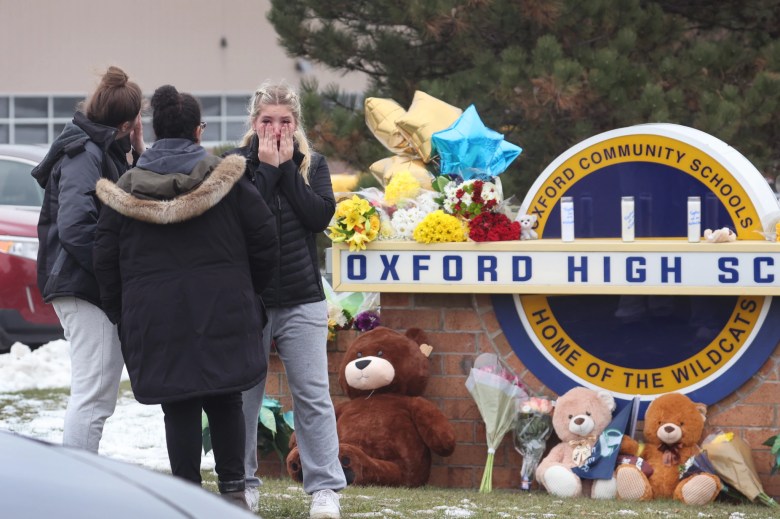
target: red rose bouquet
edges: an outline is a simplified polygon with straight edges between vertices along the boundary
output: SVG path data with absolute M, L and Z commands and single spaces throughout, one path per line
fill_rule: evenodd
M 475 242 L 497 241 L 516 240 L 520 239 L 520 234 L 521 230 L 519 222 L 511 221 L 504 213 L 484 212 L 479 214 L 469 221 L 469 238 Z

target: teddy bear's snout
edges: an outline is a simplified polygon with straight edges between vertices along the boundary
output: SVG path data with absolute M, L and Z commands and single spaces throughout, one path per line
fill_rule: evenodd
M 674 423 L 668 423 L 660 425 L 657 434 L 658 438 L 664 443 L 668 444 L 672 444 L 678 442 L 682 438 L 683 434 L 682 429 Z
M 585 421 L 584 418 L 580 417 L 576 417 L 578 418 L 574 419 L 574 423 L 579 426 L 581 426 L 584 422 Z
M 363 359 L 365 360 L 360 360 L 355 362 L 355 366 L 360 370 L 362 370 L 366 368 L 371 362 L 371 360 L 369 359 Z

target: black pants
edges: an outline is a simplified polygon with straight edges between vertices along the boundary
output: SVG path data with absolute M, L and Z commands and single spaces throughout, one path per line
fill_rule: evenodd
M 167 448 L 172 472 L 175 475 L 200 485 L 202 481 L 200 469 L 202 446 L 202 409 L 208 417 L 210 434 L 215 458 L 215 468 L 219 482 L 238 481 L 244 482 L 244 468 L 243 461 L 245 441 L 245 430 L 241 392 L 195 398 L 162 404 L 164 415 Z

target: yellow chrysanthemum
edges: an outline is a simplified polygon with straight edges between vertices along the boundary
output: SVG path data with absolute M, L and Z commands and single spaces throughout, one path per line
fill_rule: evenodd
M 421 189 L 420 183 L 407 169 L 394 174 L 385 188 L 385 203 L 392 206 L 397 204 L 399 200 L 406 199 L 412 199 L 418 196 Z
M 440 209 L 429 214 L 418 224 L 413 233 L 413 238 L 419 243 L 428 243 L 461 242 L 466 241 L 466 234 L 463 224 L 457 217 L 446 214 Z

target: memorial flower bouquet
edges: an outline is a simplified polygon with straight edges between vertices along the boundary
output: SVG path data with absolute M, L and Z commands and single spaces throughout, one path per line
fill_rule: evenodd
M 382 235 L 381 238 L 388 237 L 396 239 L 412 240 L 414 230 L 417 226 L 426 216 L 439 208 L 437 203 L 433 200 L 433 192 L 423 190 L 414 200 L 406 200 L 403 206 L 394 210 L 390 218 L 390 230 L 386 235 Z
M 511 428 L 516 416 L 516 400 L 521 399 L 526 399 L 528 396 L 521 382 L 512 372 L 501 364 L 495 354 L 483 353 L 477 357 L 465 383 L 467 389 L 473 398 L 485 424 L 488 453 L 484 472 L 479 491 L 485 493 L 492 492 L 492 476 L 495 451 L 505 435 Z
M 446 214 L 441 210 L 437 210 L 425 216 L 421 222 L 417 225 L 413 232 L 414 241 L 421 243 L 466 242 L 466 231 L 462 222 L 454 216 Z
M 335 213 L 328 230 L 328 236 L 335 243 L 342 242 L 349 243 L 350 251 L 365 250 L 366 244 L 377 238 L 380 228 L 380 217 L 375 207 L 367 200 L 354 194 L 351 198 L 340 201 L 337 205 Z
M 513 444 L 516 451 L 523 457 L 521 468 L 521 490 L 529 490 L 534 479 L 535 471 L 539 464 L 546 448 L 546 443 L 553 429 L 552 420 L 553 402 L 546 398 L 540 397 L 531 397 L 517 402 L 517 412 L 512 432 Z
M 496 212 L 482 212 L 469 221 L 469 238 L 477 242 L 496 241 L 519 240 L 521 231 L 520 223 L 516 221 L 511 221 L 505 214 Z
M 762 504 L 774 508 L 780 507 L 777 502 L 766 494 L 759 479 L 754 465 L 750 446 L 741 438 L 732 432 L 725 433 L 721 432 L 710 434 L 702 444 L 702 449 L 714 470 L 716 475 L 720 477 L 723 482 L 732 487 L 751 501 L 758 501 Z
M 407 170 L 403 170 L 394 174 L 386 186 L 384 198 L 385 204 L 389 206 L 394 206 L 404 199 L 413 199 L 417 197 L 422 188 L 418 179 Z
M 490 212 L 496 209 L 502 200 L 501 194 L 495 183 L 476 179 L 465 181 L 459 184 L 455 181 L 451 181 L 442 187 L 441 205 L 445 212 L 469 220 L 485 212 Z

